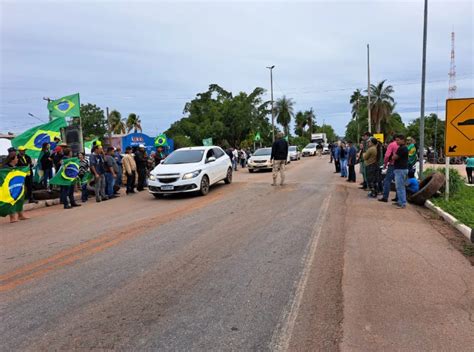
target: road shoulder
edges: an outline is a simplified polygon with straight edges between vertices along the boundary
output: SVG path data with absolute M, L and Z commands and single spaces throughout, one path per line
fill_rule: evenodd
M 382 204 L 368 198 L 353 185 L 348 185 L 348 213 L 346 217 L 345 260 L 343 283 L 344 305 L 343 339 L 340 350 L 361 351 L 402 350 L 465 350 L 474 346 L 474 301 L 474 268 L 412 205 L 404 210 L 396 209 L 389 204 Z

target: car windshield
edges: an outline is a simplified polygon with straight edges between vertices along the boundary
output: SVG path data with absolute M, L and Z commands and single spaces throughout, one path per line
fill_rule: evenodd
M 312 144 L 309 144 L 304 148 L 309 149 L 317 147 L 315 146 L 317 145 L 310 143 Z
M 204 150 L 179 150 L 174 152 L 167 157 L 163 163 L 164 164 L 177 164 L 196 163 L 200 162 L 202 159 L 204 154 Z
M 271 149 L 269 148 L 261 148 L 263 149 L 259 149 L 252 155 L 256 156 L 260 156 L 271 155 Z
M 297 150 L 296 146 L 290 146 L 289 149 L 289 151 L 296 151 Z

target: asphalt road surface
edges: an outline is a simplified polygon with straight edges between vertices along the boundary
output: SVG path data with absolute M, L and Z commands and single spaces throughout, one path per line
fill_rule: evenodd
M 94 202 L 73 210 L 52 207 L 29 212 L 32 219 L 12 225 L 2 222 L 0 290 L 1 303 L 0 345 L 2 350 L 53 350 L 98 349 L 190 351 L 265 350 L 337 350 L 341 338 L 342 300 L 341 284 L 344 240 L 339 219 L 343 215 L 344 192 L 334 192 L 336 188 L 328 159 L 311 158 L 292 163 L 287 170 L 287 186 L 271 187 L 271 173 L 249 174 L 246 170 L 235 172 L 233 185 L 216 185 L 207 197 L 178 196 L 157 200 L 146 192 L 98 204 Z

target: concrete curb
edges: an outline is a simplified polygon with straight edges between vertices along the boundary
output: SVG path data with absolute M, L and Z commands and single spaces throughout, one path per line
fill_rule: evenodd
M 440 208 L 434 205 L 431 201 L 427 200 L 424 206 L 435 212 L 464 235 L 467 239 L 474 243 L 474 229 L 473 229 L 462 223 L 450 214 L 446 212 Z
M 58 198 L 54 198 L 56 199 L 41 200 L 37 202 L 39 203 L 30 203 L 24 204 L 23 209 L 23 211 L 29 211 L 60 204 L 60 199 Z M 80 194 L 75 194 L 74 198 L 75 198 L 76 201 L 80 200 L 81 198 Z

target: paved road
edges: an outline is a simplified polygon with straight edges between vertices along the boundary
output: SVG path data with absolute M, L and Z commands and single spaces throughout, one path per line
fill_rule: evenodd
M 58 206 L 30 212 L 33 219 L 11 225 L 1 221 L 2 239 L 0 251 L 0 301 L 1 305 L 0 346 L 2 350 L 70 350 L 74 349 L 197 350 L 209 351 L 242 350 L 337 350 L 341 338 L 342 304 L 341 288 L 344 246 L 345 191 L 337 183 L 326 159 L 311 158 L 292 163 L 288 169 L 288 186 L 270 187 L 271 173 L 250 174 L 245 171 L 237 171 L 233 185 L 217 185 L 207 197 L 178 197 L 156 200 L 145 192 L 100 204 L 92 203 L 77 209 L 65 211 Z

